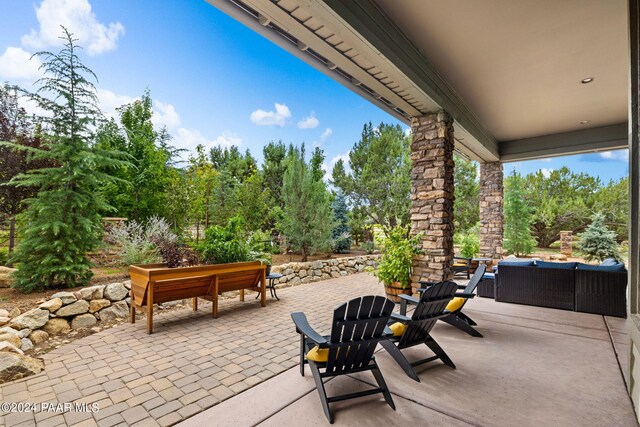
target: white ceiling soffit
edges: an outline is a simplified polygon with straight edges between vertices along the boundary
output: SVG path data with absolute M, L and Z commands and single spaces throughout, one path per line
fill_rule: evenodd
M 400 28 L 408 39 L 456 92 L 498 141 L 513 141 L 565 133 L 626 123 L 628 111 L 628 13 L 626 0 L 481 0 L 374 0 L 375 4 Z M 581 84 L 582 79 L 593 77 L 593 83 Z M 611 134 L 608 138 L 615 142 L 617 135 Z
M 411 117 L 442 108 L 393 64 L 388 58 L 375 48 L 361 35 L 355 31 L 332 9 L 323 2 L 315 0 L 206 0 L 211 4 L 337 81 L 380 107 L 408 125 Z M 489 149 L 480 142 L 457 121 L 455 125 L 456 150 L 465 157 L 480 161 L 498 161 L 498 150 L 494 140 Z

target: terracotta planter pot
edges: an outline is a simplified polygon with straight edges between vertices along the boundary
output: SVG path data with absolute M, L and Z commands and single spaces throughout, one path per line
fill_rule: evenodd
M 389 285 L 385 284 L 385 288 L 386 296 L 390 299 L 396 303 L 400 303 L 400 294 L 410 295 L 412 294 L 412 290 L 410 286 L 405 289 L 401 286 L 400 282 L 394 282 Z

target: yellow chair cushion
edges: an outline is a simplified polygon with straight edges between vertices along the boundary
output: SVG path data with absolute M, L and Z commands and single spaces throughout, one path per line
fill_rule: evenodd
M 321 349 L 317 345 L 311 349 L 306 355 L 306 359 L 316 362 L 327 362 L 328 360 L 329 350 L 330 349 L 326 348 Z
M 453 312 L 457 310 L 462 307 L 462 306 L 465 302 L 465 298 L 458 297 L 454 297 L 448 304 L 446 308 L 447 311 Z
M 389 326 L 389 330 L 390 328 L 393 333 L 393 336 L 398 337 L 403 335 L 405 331 L 407 326 L 403 323 L 401 322 L 397 322 Z

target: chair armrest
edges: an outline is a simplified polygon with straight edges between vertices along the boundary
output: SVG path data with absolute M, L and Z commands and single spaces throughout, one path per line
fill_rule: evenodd
M 403 315 L 395 313 L 392 313 L 390 317 L 391 317 L 391 319 L 405 323 L 409 322 L 411 319 L 410 317 Z
M 462 298 L 471 299 L 475 297 L 476 295 L 473 293 L 467 293 L 461 292 L 455 294 L 454 297 L 458 297 Z
M 401 316 L 406 314 L 407 304 L 408 303 L 415 305 L 419 304 L 419 300 L 411 296 L 403 294 L 399 295 L 399 296 L 401 300 L 400 303 L 400 312 Z
M 327 340 L 313 329 L 309 324 L 305 314 L 302 312 L 295 312 L 290 314 L 296 327 L 297 332 L 302 334 L 317 344 L 327 344 Z
M 419 289 L 423 289 L 436 284 L 440 282 L 421 281 L 417 282 L 421 285 L 421 288 Z

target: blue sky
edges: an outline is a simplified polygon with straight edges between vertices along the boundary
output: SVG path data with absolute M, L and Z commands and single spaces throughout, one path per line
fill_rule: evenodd
M 167 127 L 178 147 L 192 149 L 199 143 L 206 146 L 234 144 L 251 151 L 256 158 L 262 159 L 262 147 L 271 140 L 282 140 L 287 143 L 319 145 L 324 149 L 328 170 L 339 157 L 346 157 L 351 146 L 358 140 L 364 123 L 399 123 L 397 120 L 224 14 L 203 0 L 178 1 L 170 0 L 0 0 L 0 81 L 8 81 L 29 88 L 38 75 L 37 62 L 28 60 L 31 53 L 43 49 L 58 51 L 59 24 L 63 24 L 73 31 L 85 50 L 83 61 L 98 74 L 98 92 L 102 109 L 112 115 L 116 107 L 139 97 L 146 88 L 150 88 L 154 103 L 154 122 Z M 523 173 L 569 166 L 573 170 L 599 176 L 605 181 L 622 177 L 628 173 L 628 154 L 621 151 L 506 164 L 505 174 L 514 168 Z

